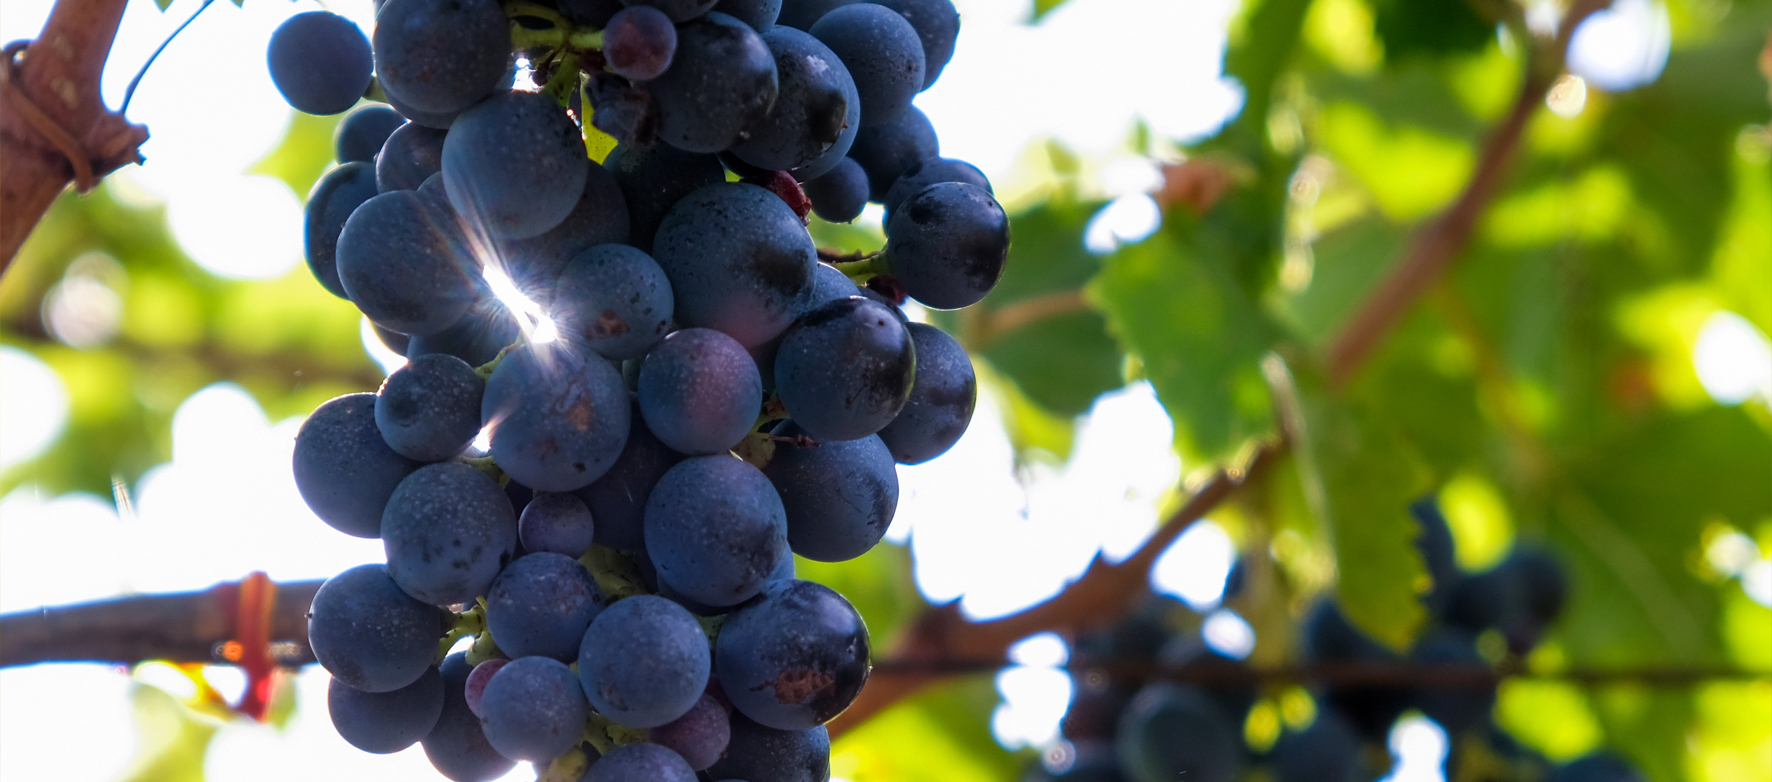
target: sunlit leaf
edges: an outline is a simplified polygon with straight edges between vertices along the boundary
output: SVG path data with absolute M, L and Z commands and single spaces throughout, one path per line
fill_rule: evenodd
M 129 770 L 120 778 L 125 782 L 203 782 L 203 758 L 218 727 L 213 720 L 199 716 L 173 696 L 152 685 L 137 683 L 131 687 L 131 700 L 138 736 L 138 748 Z

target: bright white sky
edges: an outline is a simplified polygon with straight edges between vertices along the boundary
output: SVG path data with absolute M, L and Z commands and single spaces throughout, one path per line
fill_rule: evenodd
M 965 20 L 956 56 L 937 85 L 916 100 L 941 132 L 943 155 L 973 161 L 995 180 L 1007 176 L 1027 144 L 1052 136 L 1103 166 L 1102 191 L 1127 197 L 1095 242 L 1135 241 L 1155 225 L 1139 192 L 1152 186 L 1147 166 L 1120 177 L 1114 165 L 1136 116 L 1161 135 L 1182 139 L 1208 134 L 1239 109 L 1241 90 L 1220 75 L 1224 24 L 1236 0 L 1071 0 L 1036 26 L 1027 26 L 1028 0 L 956 0 Z M 136 592 L 198 589 L 260 569 L 279 579 L 321 578 L 381 556 L 380 544 L 335 534 L 305 510 L 288 472 L 291 438 L 300 420 L 274 422 L 239 388 L 221 384 L 187 399 L 173 424 L 174 458 L 130 487 L 134 512 L 121 519 L 110 497 L 43 497 L 27 486 L 0 500 L 0 612 Z M 1055 594 L 1098 553 L 1117 560 L 1135 550 L 1157 522 L 1157 504 L 1179 475 L 1168 422 L 1147 384 L 1104 396 L 1080 424 L 1073 458 L 1063 466 L 1036 464 L 1017 472 L 996 396 L 983 395 L 972 429 L 952 452 L 931 465 L 901 469 L 901 509 L 888 537 L 915 549 L 918 585 L 932 602 L 960 601 L 967 614 L 983 618 L 1010 613 Z M 300 262 L 300 197 L 276 180 L 243 173 L 279 140 L 291 115 L 264 71 L 264 42 L 282 18 L 318 7 L 313 1 L 249 0 L 241 10 L 221 0 L 171 45 L 140 84 L 129 115 L 152 129 L 144 166 L 112 177 L 120 195 L 144 203 L 166 202 L 174 233 L 196 261 L 219 275 L 250 279 L 278 277 Z M 127 708 L 127 674 L 97 665 L 0 670 L 0 779 L 109 780 L 124 769 L 136 743 Z M 205 770 L 211 781 L 331 778 L 437 779 L 417 749 L 386 757 L 357 752 L 335 737 L 323 710 L 325 674 L 315 666 L 299 680 L 302 709 L 285 734 L 236 721 L 220 731 Z M 1006 746 L 1051 742 L 1070 691 L 1062 640 L 1041 637 L 1018 647 L 1018 664 L 998 678 L 1005 702 L 993 723 Z M 51 443 L 65 422 L 66 396 L 53 372 L 22 351 L 0 347 L 0 469 L 27 459 Z M 1622 0 L 1608 40 L 1633 42 L 1624 55 L 1576 39 L 1601 86 L 1652 79 L 1665 55 L 1665 11 L 1642 0 Z M 1224 531 L 1206 522 L 1184 537 L 1157 565 L 1157 586 L 1206 611 L 1214 608 L 1234 551 Z M 105 77 L 106 100 L 115 107 L 139 64 L 201 0 L 177 0 L 164 15 L 148 0 L 131 0 Z M 34 37 L 53 0 L 6 0 L 0 41 Z M 1719 356 L 1765 350 L 1765 337 L 1737 317 L 1706 333 Z M 1762 387 L 1757 363 L 1750 372 L 1700 368 L 1727 395 L 1748 396 Z M 1228 651 L 1253 643 L 1246 623 L 1223 610 L 1213 616 L 1214 635 Z M 333 0 L 324 5 L 369 27 L 371 0 Z M 218 684 L 238 692 L 238 676 L 218 669 Z M 177 691 L 178 682 L 150 669 L 144 675 Z

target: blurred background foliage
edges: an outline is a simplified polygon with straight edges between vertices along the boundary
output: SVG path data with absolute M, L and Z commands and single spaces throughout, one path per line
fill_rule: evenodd
M 1071 448 L 1074 421 L 1101 393 L 1147 378 L 1175 423 L 1175 446 L 1192 476 L 1235 461 L 1289 419 L 1302 429 L 1285 457 L 1216 516 L 1244 551 L 1266 555 L 1233 605 L 1258 630 L 1254 661 L 1290 660 L 1297 621 L 1315 594 L 1333 589 L 1346 613 L 1377 638 L 1404 648 L 1424 621 L 1416 596 L 1425 582 L 1407 503 L 1437 490 L 1468 571 L 1491 566 L 1518 540 L 1550 545 L 1572 570 L 1572 606 L 1530 664 L 1547 672 L 1566 667 L 1717 666 L 1772 672 L 1772 609 L 1753 601 L 1705 552 L 1720 537 L 1743 534 L 1772 552 L 1772 417 L 1764 384 L 1742 399 L 1718 401 L 1702 384 L 1693 358 L 1702 328 L 1723 312 L 1772 334 L 1772 112 L 1766 75 L 1772 2 L 1667 0 L 1672 54 L 1655 82 L 1621 92 L 1563 82 L 1533 115 L 1512 169 L 1451 273 L 1414 304 L 1346 386 L 1327 382 L 1322 349 L 1402 256 L 1410 238 L 1456 198 L 1479 164 L 1483 139 L 1511 108 L 1527 66 L 1521 28 L 1496 26 L 1513 5 L 1455 0 L 1248 0 L 1233 21 L 1227 68 L 1248 96 L 1243 112 L 1217 135 L 1186 148 L 1138 130 L 1127 149 L 1167 163 L 1161 228 L 1142 240 L 1091 246 L 1087 233 L 1108 201 L 1083 181 L 1081 162 L 1056 143 L 1032 147 L 1006 193 L 1016 240 L 1003 282 L 980 307 L 934 317 L 962 340 L 1005 400 L 1006 426 L 1022 461 L 1062 462 Z M 81 491 L 105 495 L 170 457 L 169 419 L 186 396 L 221 379 L 246 387 L 274 420 L 306 413 L 325 398 L 376 387 L 383 375 L 363 351 L 356 309 L 315 286 L 302 266 L 273 281 L 214 278 L 182 254 L 159 208 L 110 186 L 57 203 L 0 283 L 0 341 L 36 355 L 69 389 L 70 425 L 49 450 L 0 474 L 0 495 L 29 482 L 52 494 Z M 1521 680 L 1504 685 L 1495 716 L 1525 744 L 1560 761 L 1606 744 L 1632 758 L 1655 780 L 1765 781 L 1772 773 L 1772 679 L 1665 689 Z M 968 677 L 902 702 L 837 742 L 833 772 L 849 781 L 1017 779 L 1032 754 L 1001 749 L 989 731 L 996 696 L 987 677 Z M 886 545 L 849 564 L 802 563 L 802 575 L 832 584 L 861 608 L 882 650 L 922 607 L 907 549 Z M 333 119 L 296 115 L 281 145 L 254 168 L 304 195 L 330 163 Z M 879 246 L 870 229 L 814 224 L 822 245 L 847 250 Z M 48 315 L 80 296 L 86 320 Z M 1190 181 L 1219 197 L 1176 197 Z M 167 745 L 208 739 L 193 729 Z

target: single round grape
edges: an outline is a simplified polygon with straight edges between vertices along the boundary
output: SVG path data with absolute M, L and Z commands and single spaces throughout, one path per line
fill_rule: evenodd
M 878 4 L 887 7 L 903 16 L 917 32 L 925 55 L 924 82 L 921 89 L 926 89 L 934 83 L 953 55 L 960 26 L 959 15 L 951 0 L 878 0 Z
M 445 462 L 422 467 L 404 480 L 390 498 L 381 524 L 389 574 L 407 593 L 420 600 L 437 605 L 469 603 L 486 593 L 496 576 L 513 557 L 516 543 L 516 517 L 498 482 L 471 466 L 457 462 Z
M 604 358 L 557 343 L 523 345 L 507 354 L 489 378 L 481 415 L 491 428 L 491 454 L 502 469 L 523 484 L 542 491 L 568 491 L 584 487 L 607 472 L 625 444 L 630 427 L 630 404 L 618 371 Z
M 363 162 L 372 163 L 392 133 L 408 121 L 397 112 L 387 105 L 374 104 L 365 106 L 346 114 L 335 130 L 334 139 L 335 159 L 339 162 Z
M 926 57 L 916 29 L 897 12 L 872 3 L 854 3 L 831 9 L 806 31 L 831 49 L 843 62 L 852 76 L 861 105 L 860 120 L 862 126 L 878 125 L 890 121 L 910 106 L 911 101 L 924 84 Z
M 944 158 L 929 158 L 917 162 L 905 170 L 890 185 L 881 202 L 887 212 L 887 220 L 890 224 L 892 214 L 906 199 L 931 185 L 944 182 L 963 182 L 979 188 L 990 194 L 993 190 L 988 178 L 972 164 L 959 160 Z
M 454 0 L 445 4 L 426 0 L 389 0 L 377 15 L 373 49 L 375 70 L 384 92 L 421 111 L 441 113 L 464 110 L 505 83 L 511 57 L 509 23 L 498 0 Z
M 652 253 L 669 278 L 675 295 L 675 318 L 682 326 L 712 328 L 726 333 L 747 348 L 758 346 L 783 333 L 810 295 L 811 278 L 816 262 L 816 248 L 798 217 L 780 198 L 764 188 L 742 183 L 719 183 L 702 188 L 676 202 L 660 225 Z
M 688 712 L 704 692 L 711 667 L 710 650 L 701 626 L 688 611 L 664 598 L 640 594 L 616 602 L 595 618 L 584 632 L 578 656 L 579 676 L 584 693 L 599 713 L 628 727 L 651 728 L 668 723 Z
M 341 737 L 360 750 L 376 754 L 387 754 L 401 751 L 422 739 L 435 725 L 443 707 L 442 679 L 434 667 L 427 670 L 414 682 L 397 690 L 381 693 L 372 693 L 355 690 L 336 678 L 330 679 L 328 691 L 328 711 L 332 722 Z
M 410 122 L 397 128 L 387 138 L 374 159 L 378 190 L 383 193 L 395 190 L 415 190 L 429 177 L 440 172 L 442 165 L 442 152 L 446 131 L 434 129 L 417 123 Z
M 502 249 L 505 273 L 533 300 L 546 303 L 552 295 L 552 290 L 563 269 L 577 256 L 597 245 L 626 243 L 630 235 L 630 217 L 624 197 L 611 172 L 593 162 L 589 162 L 583 191 L 572 210 L 560 224 L 538 236 L 525 239 L 511 239 L 505 242 Z
M 428 462 L 441 461 L 459 454 L 474 440 L 480 429 L 480 408 L 486 382 L 473 369 L 460 359 L 445 354 L 429 354 L 415 357 L 389 375 L 375 398 L 375 421 L 389 447 L 407 458 Z
M 464 699 L 470 711 L 477 716 L 481 716 L 485 686 L 500 669 L 509 663 L 510 659 L 492 658 L 474 666 L 464 684 Z
M 672 750 L 682 757 L 694 771 L 707 769 L 724 754 L 730 739 L 730 710 L 711 695 L 704 693 L 691 709 L 673 721 L 653 728 L 649 734 L 649 741 Z
M 1206 696 L 1196 688 L 1161 683 L 1145 686 L 1123 716 L 1116 742 L 1120 760 L 1129 782 L 1172 782 L 1177 779 L 1204 782 L 1231 782 L 1241 773 L 1243 748 L 1240 724 L 1235 724 Z
M 760 34 L 767 32 L 774 26 L 782 7 L 782 0 L 719 0 L 711 10 L 730 15 L 749 25 Z
M 473 668 L 466 663 L 464 653 L 456 652 L 448 656 L 439 667 L 444 687 L 444 707 L 435 727 L 421 742 L 426 756 L 438 773 L 455 782 L 490 782 L 504 775 L 515 766 L 515 762 L 498 753 L 488 742 L 482 730 L 479 718 L 468 709 L 465 700 L 465 682 Z
M 910 332 L 885 306 L 859 296 L 831 301 L 800 317 L 785 335 L 775 361 L 775 379 L 780 400 L 798 425 L 817 440 L 853 440 L 875 434 L 891 422 L 904 407 L 915 377 L 916 358 Z
M 810 299 L 807 311 L 834 300 L 847 298 L 859 295 L 860 289 L 851 279 L 834 267 L 821 262 L 815 268 L 813 285 L 814 291 Z
M 604 55 L 611 70 L 622 77 L 641 81 L 654 79 L 663 74 L 670 65 L 677 45 L 676 27 L 668 15 L 654 7 L 637 4 L 614 15 L 604 30 Z
M 375 394 L 359 393 L 334 398 L 318 407 L 297 432 L 293 454 L 293 472 L 296 485 L 306 504 L 320 519 L 341 532 L 363 538 L 379 538 L 383 512 L 397 485 L 422 465 L 390 449 L 374 421 Z
M 542 656 L 569 662 L 576 658 L 585 629 L 604 609 L 606 602 L 593 576 L 571 556 L 549 552 L 531 552 L 512 561 L 494 580 L 486 594 L 486 624 L 501 651 L 513 657 Z
M 917 360 L 916 379 L 904 408 L 878 435 L 899 464 L 920 464 L 945 453 L 966 431 L 975 408 L 977 393 L 976 375 L 969 357 L 957 341 L 936 327 L 912 322 L 909 326 Z
M 352 107 L 368 88 L 374 64 L 368 40 L 356 24 L 342 16 L 324 11 L 311 11 L 292 16 L 279 25 L 270 38 L 267 56 L 270 75 L 275 85 L 292 107 L 309 114 L 324 115 L 338 114 Z
M 728 454 L 686 458 L 666 472 L 651 492 L 645 513 L 645 547 L 661 576 L 696 602 L 714 606 L 736 605 L 757 593 L 787 553 L 785 514 L 776 491 L 765 476 L 754 467 Z
M 519 518 L 519 539 L 524 549 L 530 552 L 552 552 L 576 558 L 588 551 L 595 539 L 594 517 L 582 499 L 571 493 L 543 492 L 535 495 L 533 499 L 521 512 Z
M 614 177 L 628 206 L 630 223 L 628 243 L 640 250 L 650 253 L 661 222 L 671 207 L 688 194 L 708 185 L 724 182 L 724 171 L 715 155 L 686 152 L 663 142 L 646 146 L 618 145 L 603 162 Z
M 641 742 L 616 747 L 593 764 L 582 779 L 582 782 L 697 782 L 695 772 L 677 753 L 656 744 Z
M 863 128 L 859 131 L 849 154 L 862 168 L 867 175 L 870 201 L 884 202 L 888 191 L 903 173 L 925 160 L 939 157 L 939 140 L 932 124 L 921 110 L 912 105 L 892 121 Z
M 670 67 L 660 77 L 642 84 L 655 100 L 658 137 L 678 148 L 692 152 L 715 153 L 733 145 L 749 125 L 769 111 L 779 91 L 774 59 L 758 34 L 743 22 L 721 13 L 715 12 L 679 24 L 677 47 Z
M 642 413 L 650 430 L 671 449 L 690 455 L 724 453 L 738 444 L 750 431 L 763 404 L 762 384 L 755 364 L 742 345 L 724 334 L 710 329 L 694 328 L 673 332 L 646 356 L 639 375 L 638 397 Z
M 896 278 L 909 296 L 935 309 L 957 309 L 976 303 L 988 293 L 1002 274 L 1010 242 L 1009 222 L 1001 207 L 990 194 L 968 183 L 948 182 L 929 186 L 909 198 L 891 215 L 885 257 L 890 274 Z
M 736 709 L 761 724 L 782 730 L 804 730 L 822 725 L 846 709 L 860 691 L 869 674 L 869 639 L 866 625 L 850 603 L 832 589 L 810 581 L 788 580 L 771 582 L 755 600 L 731 614 L 721 628 L 715 656 L 717 673 L 723 688 Z
M 443 629 L 444 615 L 436 607 L 417 601 L 401 590 L 383 564 L 364 564 L 345 571 L 327 580 L 315 595 L 308 617 L 308 642 L 316 658 L 337 680 L 354 689 L 376 694 L 401 689 L 420 679 L 432 665 Z
M 804 191 L 812 203 L 814 211 L 820 218 L 835 223 L 849 223 L 859 216 L 868 202 L 869 190 L 869 178 L 858 162 L 846 156 L 829 171 L 818 177 L 806 181 L 803 185 Z
M 846 153 L 859 127 L 861 106 L 856 87 L 842 61 L 828 47 L 806 32 L 782 25 L 761 36 L 774 57 L 779 85 L 779 96 L 770 111 L 747 128 L 746 137 L 732 146 L 730 153 L 746 163 L 765 169 L 785 171 L 810 165 L 840 145 L 836 157 Z
M 507 758 L 545 763 L 577 746 L 584 731 L 589 708 L 574 674 L 564 663 L 549 657 L 517 657 L 496 672 L 486 686 L 482 701 L 481 726 L 489 744 Z
M 587 249 L 572 259 L 556 279 L 550 304 L 552 316 L 559 331 L 606 358 L 620 360 L 641 358 L 671 331 L 674 320 L 674 295 L 668 276 L 652 257 L 637 249 L 619 244 L 602 244 Z
M 786 515 L 789 545 L 795 554 L 818 561 L 831 562 L 847 561 L 868 552 L 883 537 L 895 513 L 898 497 L 898 481 L 893 456 L 879 436 L 843 441 L 828 440 L 805 448 L 792 442 L 778 442 L 764 472 L 780 494 Z M 805 432 L 790 419 L 771 432 L 790 439 Z
M 476 299 L 474 261 L 460 253 L 456 234 L 435 209 L 428 207 L 416 192 L 401 190 L 382 193 L 359 206 L 345 223 L 337 245 L 337 268 L 342 285 L 352 302 L 371 320 L 394 330 L 413 335 L 434 335 L 462 319 Z
M 338 274 L 336 259 L 337 241 L 346 221 L 356 208 L 378 193 L 374 168 L 369 163 L 349 162 L 332 169 L 318 180 L 311 191 L 305 208 L 304 225 L 304 257 L 316 280 L 330 293 L 340 298 L 348 298 Z
M 448 197 L 457 214 L 501 237 L 532 238 L 560 224 L 579 202 L 590 165 L 579 129 L 553 99 L 540 93 L 514 91 L 499 93 L 463 112 L 451 126 L 443 147 L 443 170 Z
M 631 551 L 643 548 L 644 511 L 653 488 L 661 477 L 685 456 L 670 449 L 657 439 L 646 425 L 635 400 L 631 405 L 629 437 L 615 463 L 603 477 L 574 493 L 585 502 L 595 520 L 595 542 L 606 547 Z
M 779 730 L 762 725 L 735 711 L 731 718 L 731 736 L 726 755 L 707 770 L 709 778 L 720 780 L 742 780 L 760 782 L 827 782 L 830 776 L 830 745 L 827 729 L 822 725 L 806 730 Z

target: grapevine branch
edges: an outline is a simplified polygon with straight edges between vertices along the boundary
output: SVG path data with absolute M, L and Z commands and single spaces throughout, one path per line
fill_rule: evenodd
M 227 582 L 202 591 L 135 596 L 0 615 L 0 667 L 49 662 L 107 662 L 131 664 L 152 660 L 183 662 L 231 662 L 217 650 L 239 637 L 239 583 Z M 307 644 L 307 611 L 322 582 L 317 580 L 279 583 L 270 615 L 270 640 L 274 660 L 280 665 L 299 665 L 314 660 Z
M 1485 141 L 1473 176 L 1452 206 L 1416 234 L 1392 269 L 1327 346 L 1328 375 L 1335 384 L 1345 384 L 1414 301 L 1447 271 L 1468 245 L 1478 221 L 1505 182 L 1528 123 L 1563 69 L 1567 47 L 1575 29 L 1590 15 L 1610 5 L 1610 0 L 1575 0 L 1562 18 L 1554 41 L 1528 62 L 1522 87 L 1510 111 Z
M 37 222 L 66 186 L 73 182 L 82 193 L 91 190 L 107 173 L 141 159 L 138 150 L 147 137 L 147 129 L 104 107 L 100 90 L 100 78 L 121 21 L 126 0 L 58 0 L 37 40 L 7 44 L 0 67 L 0 275 L 4 272 Z

